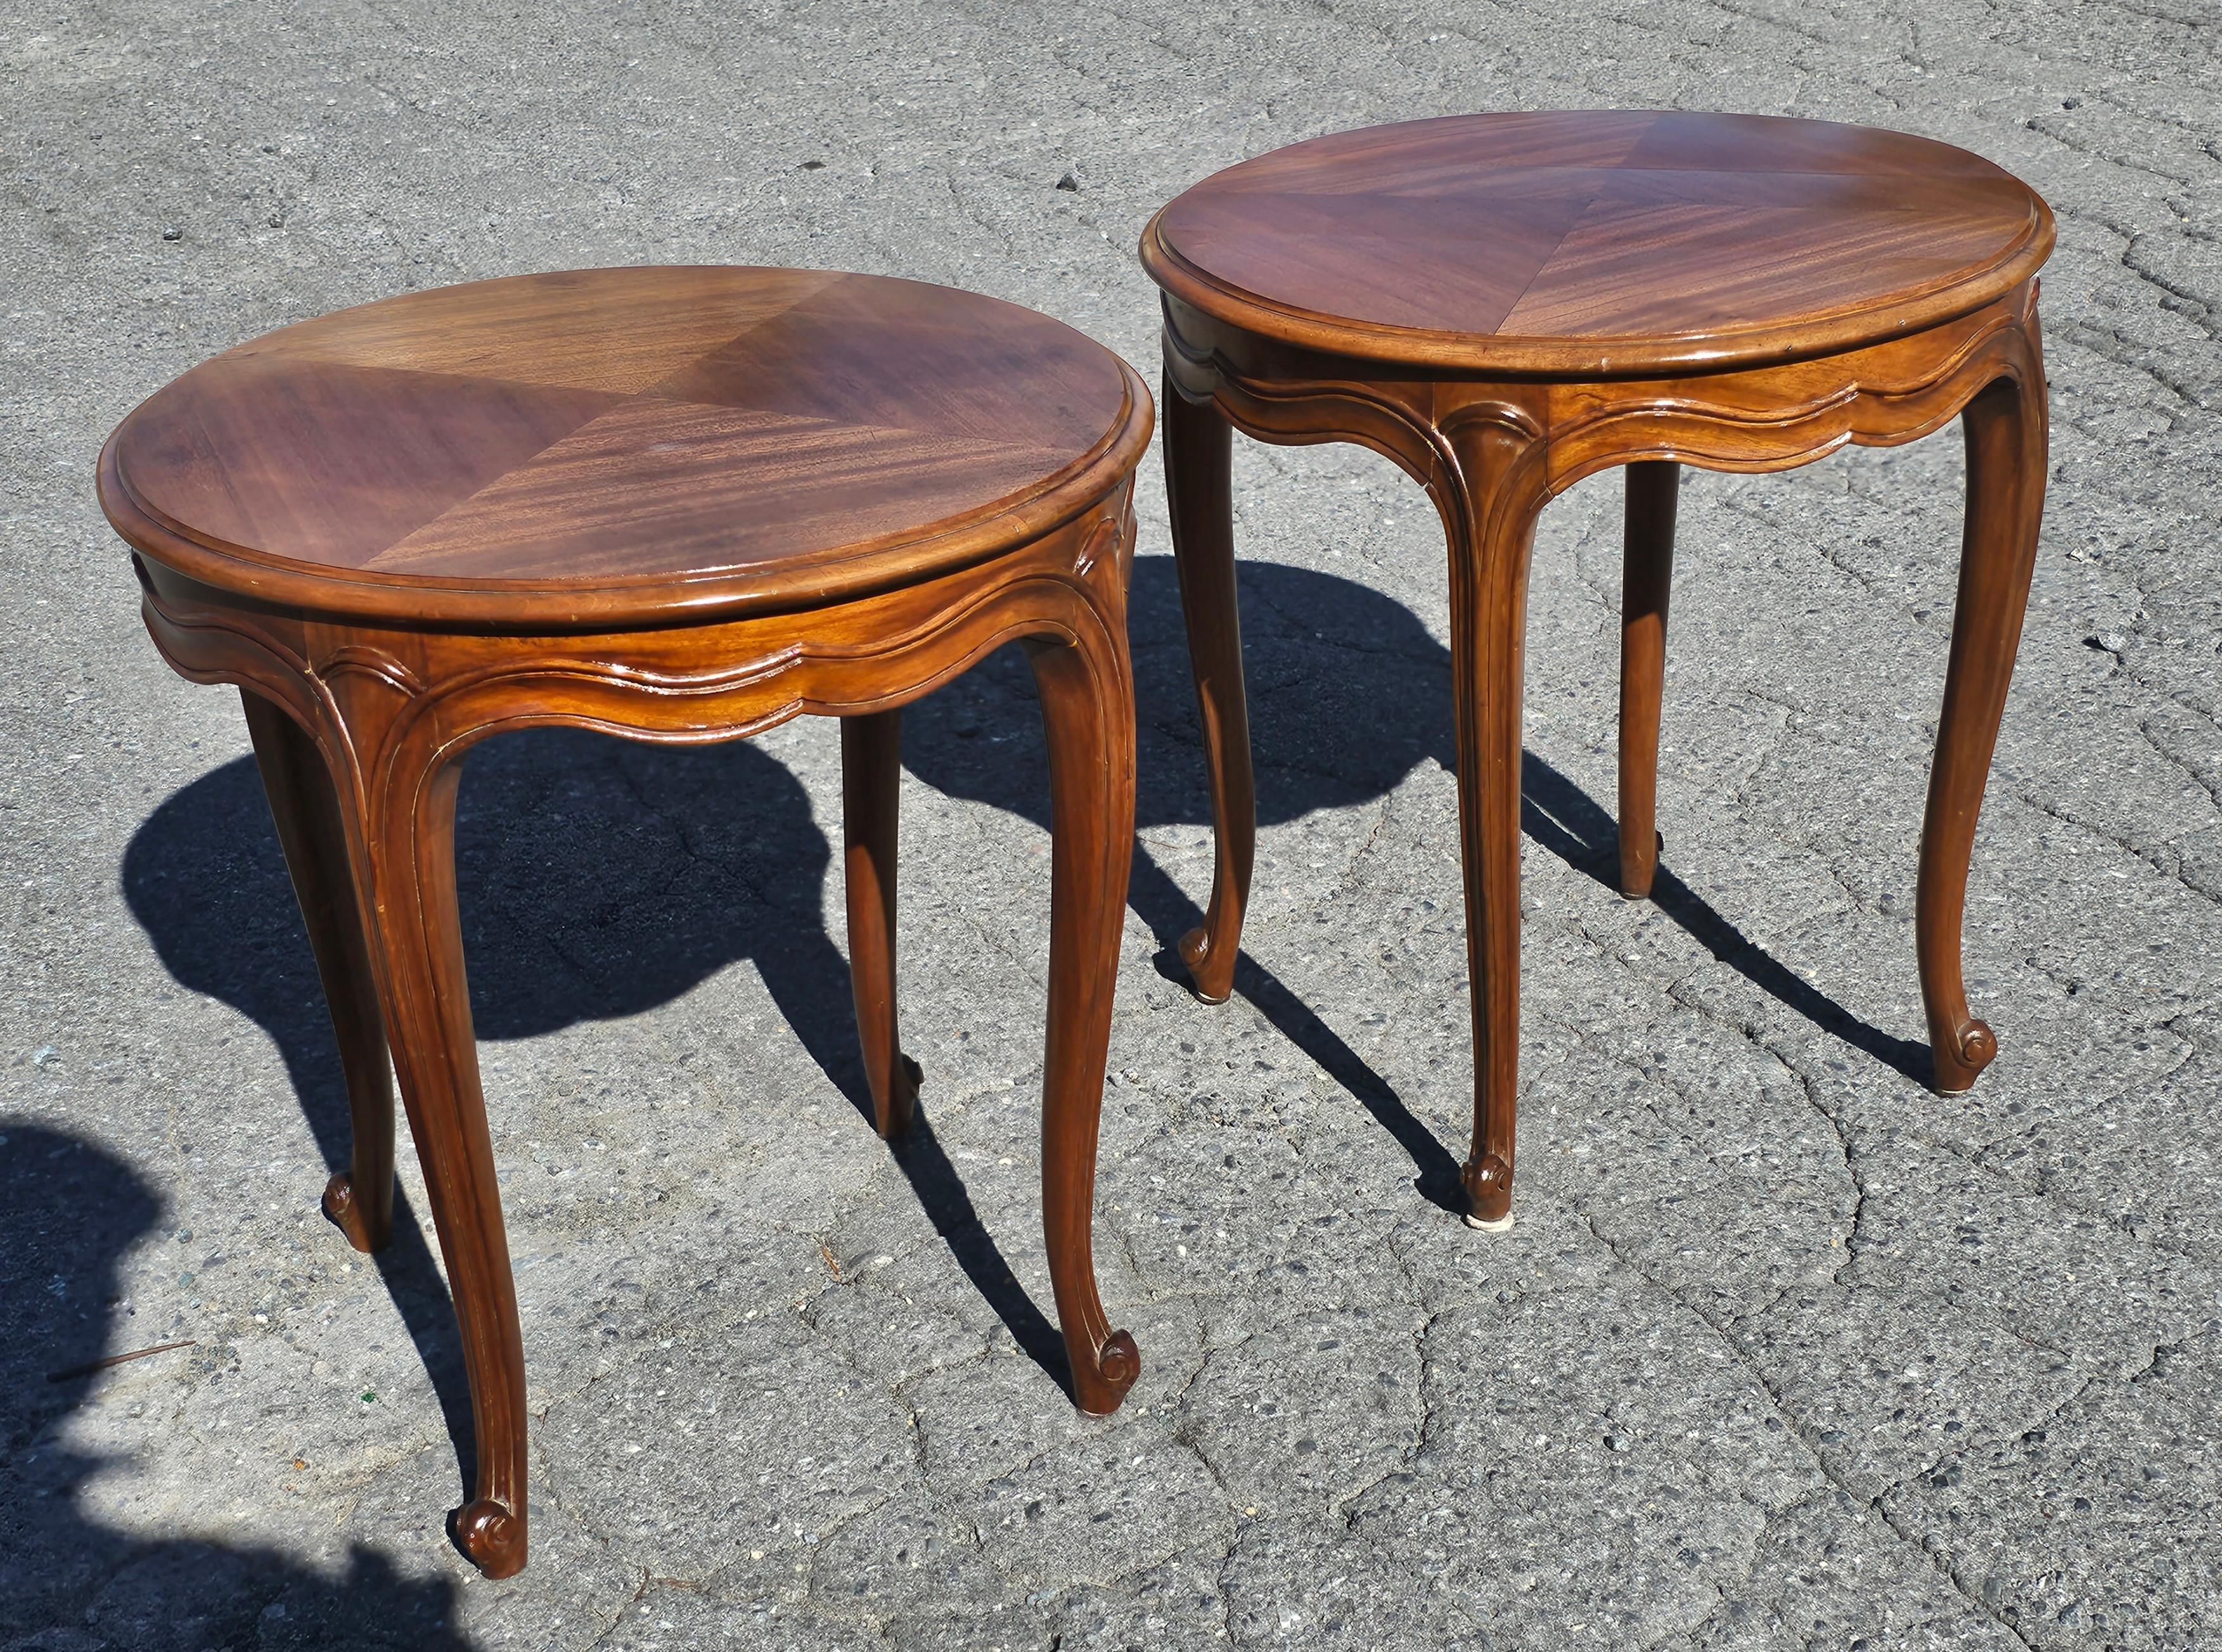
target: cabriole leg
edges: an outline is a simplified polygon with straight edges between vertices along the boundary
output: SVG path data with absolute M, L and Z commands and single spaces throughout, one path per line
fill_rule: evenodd
M 1163 439 L 1175 556 L 1194 678 L 1214 815 L 1215 855 L 1213 886 L 1204 924 L 1182 939 L 1178 947 L 1197 996 L 1207 1002 L 1223 1002 L 1231 993 L 1254 855 L 1255 801 L 1237 602 L 1231 506 L 1231 427 L 1214 406 L 1187 401 L 1168 374 L 1163 390 Z
M 899 1139 L 910 1126 L 920 1075 L 915 1064 L 901 1052 L 898 1040 L 895 990 L 897 853 L 900 777 L 901 712 L 897 710 L 845 717 L 841 719 L 847 928 L 857 1028 L 877 1131 L 884 1139 Z
M 455 884 L 454 821 L 460 767 L 448 758 L 413 759 L 406 749 L 383 766 L 386 782 L 364 836 L 366 865 L 359 870 L 373 895 L 375 958 L 384 1017 L 459 1321 L 473 1403 L 477 1479 L 472 1500 L 455 1515 L 455 1539 L 488 1577 L 507 1577 L 522 1569 L 526 1559 L 525 1382 L 516 1297 L 475 1051 Z
M 1544 499 L 1541 446 L 1493 424 L 1466 432 L 1459 444 L 1461 478 L 1434 490 L 1451 537 L 1451 625 L 1461 844 L 1473 1042 L 1475 1110 L 1472 1146 L 1462 1177 L 1470 1203 L 1468 1223 L 1489 1232 L 1510 1228 L 1518 1077 L 1522 733 L 1528 568 L 1535 520 Z
M 1663 692 L 1664 655 L 1680 468 L 1673 461 L 1645 461 L 1627 466 L 1618 755 L 1618 856 L 1621 893 L 1633 901 L 1648 897 L 1656 870 L 1659 840 L 1655 821 L 1655 787 Z
M 2048 449 L 2045 384 L 2033 315 L 2014 355 L 2012 373 L 1993 382 L 1968 404 L 1962 416 L 1968 456 L 1968 492 L 1962 556 L 1946 688 L 1924 824 L 1917 897 L 1917 948 L 1933 1056 L 1935 1089 L 1948 1093 L 1964 1091 L 1997 1052 L 1991 1027 L 1972 1015 L 1966 998 L 1961 955 L 1966 885 L 1976 825 L 2021 631 L 2032 573 L 2045 485 Z
M 314 740 L 278 705 L 250 689 L 242 689 L 242 704 L 260 774 L 327 999 L 348 1090 L 352 1138 L 350 1168 L 331 1175 L 323 1197 L 323 1209 L 359 1252 L 380 1251 L 390 1239 L 394 1197 L 394 1100 L 385 1032 L 338 801 L 330 772 Z
M 1132 687 L 1122 612 L 1097 614 L 1073 642 L 1037 642 L 1028 645 L 1045 718 L 1052 797 L 1052 901 L 1043 1128 L 1044 1220 L 1050 1270 L 1077 1406 L 1096 1415 L 1115 1410 L 1139 1373 L 1139 1354 L 1129 1333 L 1111 1329 L 1100 1302 L 1092 1258 L 1093 1192 L 1100 1112 L 1133 842 L 1135 732 Z

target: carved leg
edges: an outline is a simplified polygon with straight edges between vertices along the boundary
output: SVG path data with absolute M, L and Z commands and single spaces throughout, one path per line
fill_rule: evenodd
M 394 1102 L 385 1034 L 337 800 L 329 769 L 313 740 L 279 706 L 251 690 L 242 689 L 242 704 L 263 782 L 327 998 L 348 1090 L 352 1130 L 351 1169 L 332 1174 L 323 1196 L 323 1209 L 359 1252 L 381 1250 L 390 1239 L 393 1199 Z
M 1935 1089 L 1946 1093 L 1965 1091 L 1997 1052 L 1992 1028 L 1969 1013 L 1962 977 L 1961 947 L 1966 883 L 1976 824 L 2024 619 L 2040 524 L 2048 461 L 2047 411 L 2041 349 L 2032 317 L 2015 364 L 2018 377 L 2000 378 L 1978 394 L 1964 411 L 1968 494 L 1948 676 L 1924 820 L 1917 896 L 1917 949 L 1933 1055 Z
M 454 819 L 460 768 L 451 760 L 419 758 L 405 749 L 380 766 L 386 780 L 363 838 L 365 861 L 358 874 L 373 893 L 375 955 L 385 1021 L 458 1316 L 473 1400 L 477 1464 L 474 1499 L 454 1515 L 455 1538 L 470 1559 L 489 1577 L 506 1577 L 522 1569 L 526 1559 L 525 1385 L 518 1310 L 477 1062 L 455 889 Z M 359 738 L 357 749 L 375 750 L 376 741 Z
M 1655 784 L 1663 685 L 1664 650 L 1680 468 L 1676 462 L 1652 461 L 1627 466 L 1618 768 L 1618 845 L 1621 893 L 1633 901 L 1648 897 L 1656 869 L 1659 841 L 1655 823 Z
M 1070 1362 L 1074 1398 L 1081 1410 L 1101 1416 L 1115 1410 L 1139 1372 L 1139 1353 L 1128 1332 L 1111 1329 L 1100 1303 L 1092 1259 L 1091 1232 L 1096 1140 L 1133 841 L 1135 738 L 1132 683 L 1122 614 L 1114 609 L 1070 644 L 1042 642 L 1029 646 L 1045 718 L 1052 797 L 1052 901 L 1043 1133 L 1044 1224 L 1055 1300 Z
M 1462 475 L 1434 489 L 1449 531 L 1452 645 L 1461 839 L 1475 1068 L 1475 1117 L 1472 1148 L 1462 1177 L 1470 1201 L 1469 1224 L 1495 1233 L 1510 1228 L 1518 1071 L 1522 732 L 1528 568 L 1535 518 L 1544 500 L 1542 447 L 1497 423 L 1466 426 L 1456 440 Z
M 841 719 L 844 822 L 844 867 L 851 976 L 859 1038 L 878 1131 L 884 1139 L 898 1139 L 909 1128 L 920 1075 L 917 1065 L 900 1051 L 895 1010 L 895 935 L 901 712 L 889 711 Z
M 1255 805 L 1235 583 L 1230 482 L 1231 428 L 1214 406 L 1188 402 L 1167 375 L 1162 397 L 1163 438 L 1175 556 L 1198 701 L 1215 821 L 1215 859 L 1213 889 L 1204 925 L 1182 939 L 1179 949 L 1197 996 L 1207 1002 L 1222 1002 L 1230 996 L 1254 857 Z

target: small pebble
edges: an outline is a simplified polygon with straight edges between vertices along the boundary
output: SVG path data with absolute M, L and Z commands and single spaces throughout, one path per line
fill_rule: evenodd
M 182 239 L 182 229 L 173 227 L 166 229 L 161 231 L 161 239 L 166 242 L 175 242 Z
M 1067 171 L 1060 177 L 1055 186 L 1058 190 L 1069 192 L 1076 192 L 1080 187 L 1076 176 L 1071 171 Z

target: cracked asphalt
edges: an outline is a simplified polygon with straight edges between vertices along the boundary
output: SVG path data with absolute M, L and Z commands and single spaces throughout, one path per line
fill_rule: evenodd
M 2222 1643 L 2221 668 L 2222 21 L 2196 0 L 2069 0 L 1179 6 L 254 3 L 0 5 L 0 543 L 9 590 L 0 726 L 0 1648 L 2181 1648 Z M 1133 622 L 1143 731 L 1141 826 L 1103 1126 L 1097 1232 L 1104 1298 L 1145 1362 L 1120 1416 L 1076 1416 L 1053 1377 L 1034 1184 L 1048 857 L 1038 720 L 1020 668 L 1002 657 L 919 707 L 907 732 L 901 974 L 906 1043 L 926 1071 L 920 1139 L 891 1154 L 864 1125 L 839 938 L 838 739 L 820 721 L 706 752 L 535 734 L 480 749 L 463 784 L 463 906 L 531 1381 L 533 1563 L 514 1581 L 479 1580 L 444 1541 L 468 1445 L 456 1346 L 406 1149 L 402 1235 L 373 1266 L 316 1211 L 346 1136 L 336 1057 L 233 698 L 170 675 L 140 630 L 128 563 L 91 499 L 97 444 L 132 404 L 202 357 L 274 325 L 413 286 L 562 266 L 693 261 L 840 267 L 951 282 L 1062 316 L 1155 374 L 1155 301 L 1132 250 L 1155 205 L 1236 158 L 1336 128 L 1459 110 L 1594 105 L 1716 108 L 1872 122 L 1962 143 L 2028 179 L 2061 221 L 2044 290 L 2056 466 L 2031 607 L 1970 884 L 1968 970 L 2002 1054 L 1969 1096 L 1924 1090 L 1911 928 L 1914 848 L 1949 626 L 1963 460 L 1950 436 L 1770 477 L 1689 477 L 1668 658 L 1659 898 L 1630 906 L 1610 889 L 1620 484 L 1585 482 L 1545 515 L 1531 599 L 1520 1225 L 1484 1239 L 1448 1209 L 1469 1074 L 1440 534 L 1424 498 L 1370 455 L 1240 447 L 1235 479 L 1263 820 L 1248 962 L 1227 1007 L 1196 1004 L 1157 962 L 1208 888 L 1208 819 L 1155 459 L 1146 468 Z M 105 1354 L 191 1344 L 51 1381 Z

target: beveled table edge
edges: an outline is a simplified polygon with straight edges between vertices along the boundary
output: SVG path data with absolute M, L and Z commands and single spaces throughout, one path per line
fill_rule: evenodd
M 974 566 L 1040 538 L 1093 506 L 1138 466 L 1154 430 L 1155 403 L 1134 367 L 1109 348 L 1071 330 L 1117 365 L 1126 393 L 1118 418 L 1089 452 L 1025 492 L 976 513 L 763 564 L 612 581 L 462 580 L 339 568 L 227 548 L 191 537 L 141 501 L 120 471 L 116 446 L 129 413 L 104 443 L 97 465 L 97 499 L 110 526 L 132 549 L 192 581 L 266 606 L 430 630 L 471 630 L 507 633 L 597 631 L 702 624 L 750 614 L 795 611 L 862 597 Z
M 2024 232 L 1989 265 L 1888 302 L 1855 305 L 1801 320 L 1698 333 L 1585 336 L 1482 334 L 1397 326 L 1322 314 L 1252 293 L 1208 273 L 1163 239 L 1159 225 L 1179 196 L 1158 209 L 1143 230 L 1138 252 L 1144 270 L 1167 295 L 1215 319 L 1265 338 L 1340 357 L 1503 378 L 1609 380 L 1730 370 L 1785 364 L 1880 343 L 1961 317 L 2011 292 L 2048 261 L 2057 234 L 2049 204 L 2020 178 L 1998 168 L 2027 194 L 2031 209 Z

